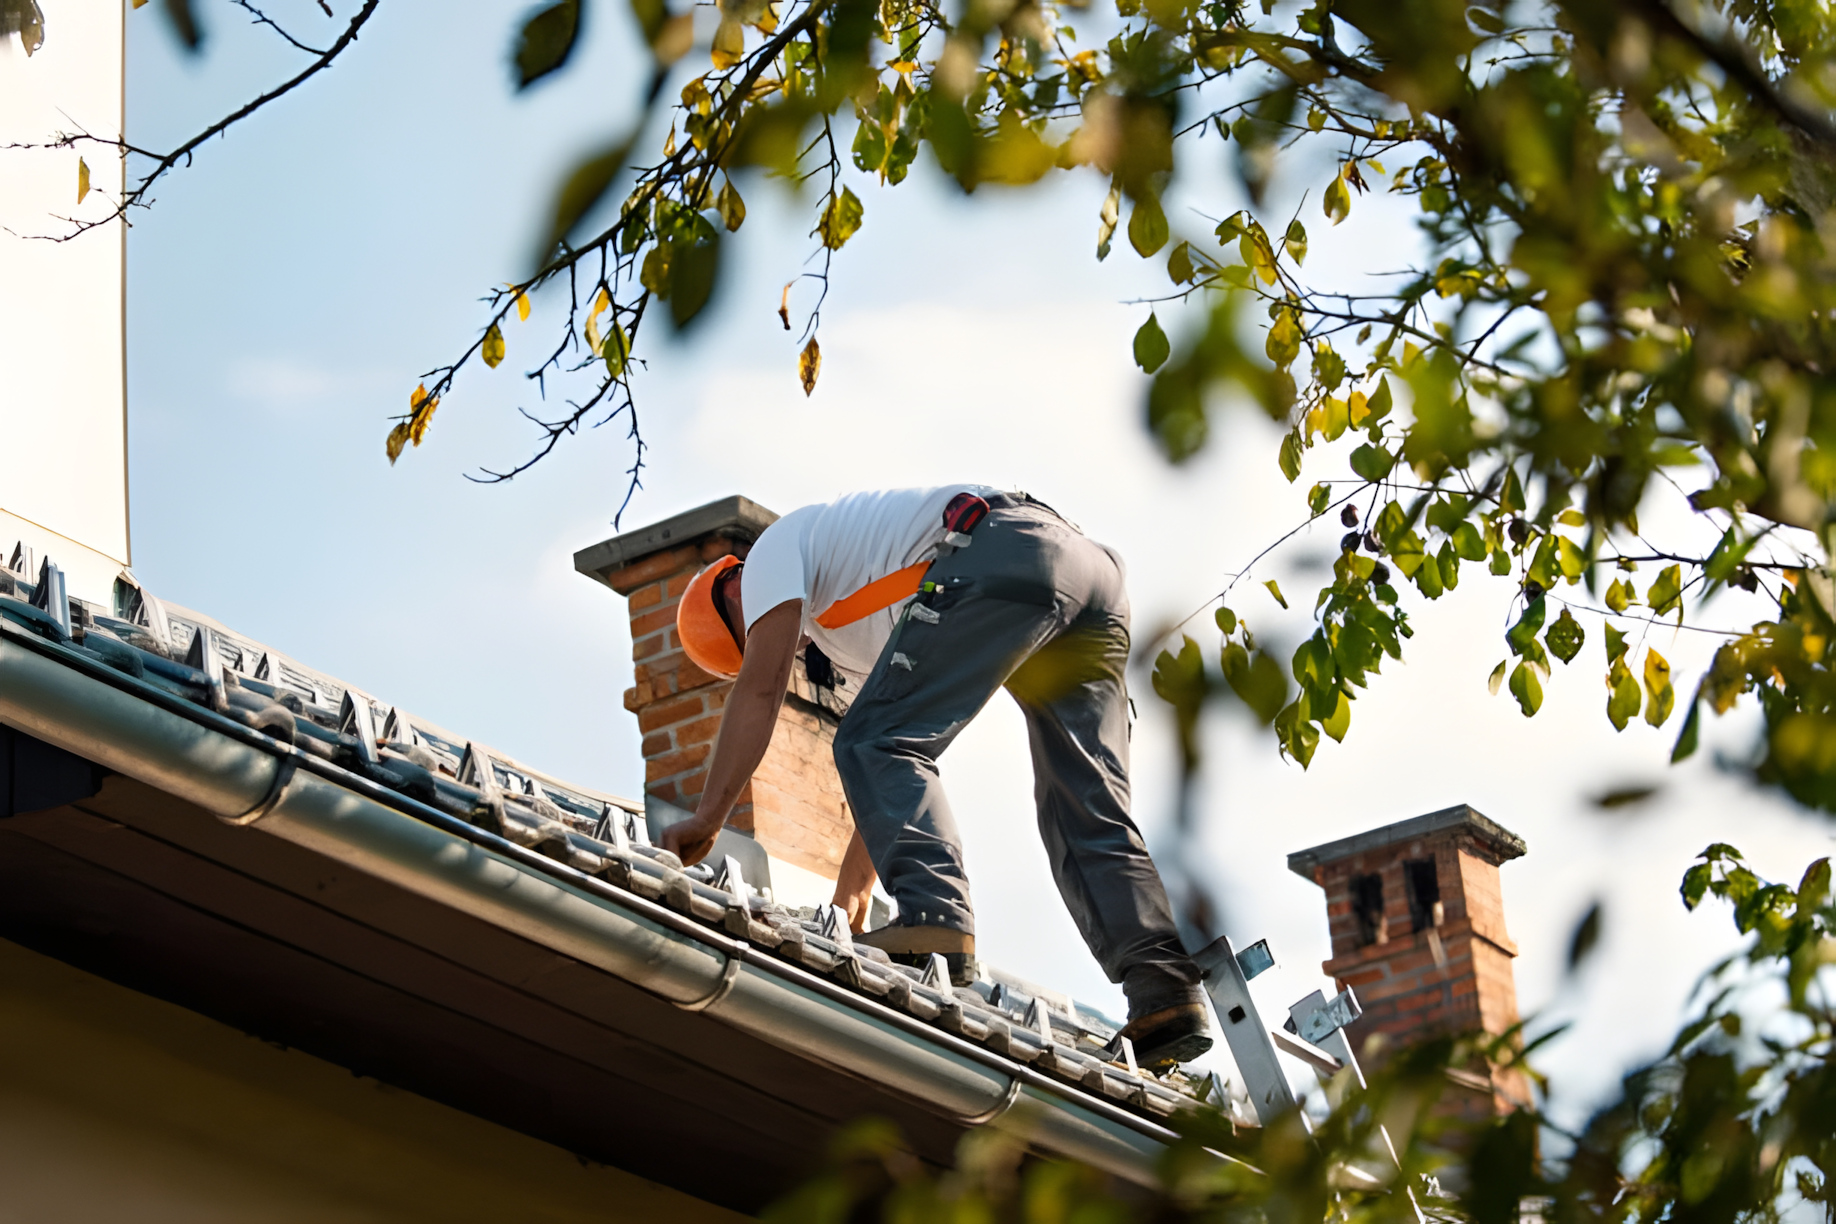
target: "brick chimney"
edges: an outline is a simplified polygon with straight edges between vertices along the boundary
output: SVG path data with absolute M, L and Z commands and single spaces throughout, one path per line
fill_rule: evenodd
M 701 671 L 683 654 L 675 632 L 676 605 L 692 577 L 710 562 L 729 553 L 743 558 L 760 533 L 779 516 L 737 494 L 577 551 L 575 568 L 627 598 L 636 684 L 624 693 L 624 703 L 638 718 L 646 767 L 646 804 L 654 836 L 680 811 L 693 809 L 704 787 L 706 769 L 731 683 Z M 853 826 L 833 763 L 832 744 L 838 719 L 832 699 L 812 686 L 799 662 L 768 753 L 734 809 L 728 828 L 755 839 L 770 858 L 772 887 L 780 900 L 792 905 L 827 903 Z
M 1380 1032 L 1394 1048 L 1441 1035 L 1506 1032 L 1519 1021 L 1512 963 L 1518 950 L 1507 934 L 1498 866 L 1527 852 L 1524 841 L 1464 804 L 1290 854 L 1289 868 L 1325 890 L 1333 956 L 1321 968 L 1341 986 L 1353 988 L 1365 1012 L 1350 1030 L 1355 1049 Z M 1483 1066 L 1452 1074 L 1455 1090 L 1443 1106 L 1466 1117 L 1506 1112 L 1530 1101 L 1523 1074 Z

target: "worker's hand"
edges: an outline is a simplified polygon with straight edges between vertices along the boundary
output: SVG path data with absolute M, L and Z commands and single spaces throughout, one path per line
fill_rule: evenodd
M 833 904 L 843 909 L 852 931 L 857 934 L 864 932 L 870 913 L 872 888 L 877 877 L 862 838 L 857 828 L 853 833 L 838 876 Z
M 715 840 L 724 825 L 724 820 L 716 820 L 699 814 L 665 828 L 657 841 L 660 848 L 676 854 L 685 866 L 693 865 L 707 856 L 713 848 Z

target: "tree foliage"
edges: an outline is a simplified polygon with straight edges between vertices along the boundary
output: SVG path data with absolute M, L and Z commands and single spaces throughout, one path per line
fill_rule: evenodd
M 1767 729 L 1753 768 L 1806 805 L 1836 811 L 1836 599 L 1828 565 L 1836 457 L 1836 390 L 1826 373 L 1836 192 L 1836 26 L 1813 0 L 1544 0 L 1470 5 L 1463 0 L 1112 0 L 1114 6 L 1033 0 L 722 0 L 712 34 L 698 44 L 691 11 L 664 0 L 628 0 L 650 75 L 644 112 L 571 169 L 555 192 L 529 275 L 490 291 L 476 339 L 420 383 L 386 440 L 391 460 L 416 443 L 473 359 L 492 367 L 534 344 L 528 378 L 585 385 L 559 418 L 541 420 L 534 456 L 487 479 L 516 476 L 585 424 L 624 416 L 632 426 L 634 489 L 644 461 L 632 390 L 655 316 L 686 328 L 718 293 L 725 237 L 746 224 L 744 196 L 761 172 L 804 184 L 816 270 L 786 288 L 779 316 L 796 337 L 795 375 L 810 394 L 821 376 L 820 319 L 832 262 L 869 220 L 868 180 L 893 188 L 926 156 L 969 192 L 1077 173 L 1107 178 L 1094 255 L 1111 255 L 1119 230 L 1139 258 L 1164 259 L 1169 287 L 1126 343 L 1151 378 L 1146 423 L 1171 462 L 1205 448 L 1219 404 L 1249 400 L 1288 428 L 1275 460 L 1290 481 L 1315 468 L 1306 514 L 1338 513 L 1346 529 L 1331 581 L 1315 596 L 1313 635 L 1272 675 L 1245 622 L 1236 618 L 1203 692 L 1285 696 L 1269 720 L 1286 755 L 1306 766 L 1324 736 L 1343 738 L 1356 700 L 1411 636 L 1408 605 L 1439 598 L 1475 572 L 1511 583 L 1521 599 L 1491 683 L 1535 716 L 1556 662 L 1601 668 L 1611 726 L 1677 726 L 1676 760 L 1696 750 L 1703 708 L 1722 715 L 1752 693 Z M 1674 677 L 1661 653 L 1628 645 L 1628 624 L 1685 618 L 1728 586 L 1762 596 L 1775 611 L 1728 639 L 1703 677 Z M 356 4 L 327 51 L 294 38 L 249 0 L 231 1 L 315 59 L 301 72 L 167 154 L 120 145 L 146 167 L 116 212 L 147 204 L 147 188 L 218 134 L 346 54 L 381 0 Z M 1307 270 L 1308 224 L 1371 226 L 1373 240 L 1420 258 L 1358 293 Z M 514 85 L 529 88 L 565 68 L 595 5 L 567 0 L 537 7 L 510 34 Z M 1185 233 L 1165 204 L 1195 159 L 1226 153 L 1250 202 L 1205 232 Z M 1315 179 L 1300 216 L 1264 215 L 1277 175 Z M 565 304 L 559 333 L 539 346 L 522 329 L 532 294 Z M 191 47 L 203 39 L 192 4 L 164 6 Z M 1365 207 L 1382 193 L 1413 214 L 1413 239 L 1398 241 L 1396 207 Z M 1712 524 L 1715 546 L 1691 548 L 1683 521 Z
M 1554 1224 L 1627 1224 L 1663 1220 L 1717 1224 L 1831 1217 L 1836 1159 L 1836 1078 L 1829 1061 L 1836 1028 L 1827 967 L 1836 962 L 1836 918 L 1827 859 L 1814 862 L 1795 888 L 1758 879 L 1729 846 L 1715 845 L 1687 875 L 1682 892 L 1690 908 L 1711 895 L 1728 903 L 1750 946 L 1706 975 L 1701 1005 L 1663 1057 L 1625 1077 L 1616 1096 L 1573 1133 L 1531 1108 L 1477 1123 L 1436 1108 L 1449 1082 L 1445 1071 L 1481 1060 L 1520 1062 L 1534 1050 L 1513 1050 L 1513 1038 L 1432 1042 L 1396 1055 L 1311 1129 L 1292 1114 L 1264 1128 L 1239 1128 L 1214 1109 L 1179 1120 L 1181 1139 L 1161 1161 L 1161 1191 L 1148 1198 L 1123 1193 L 1090 1168 L 1024 1159 L 1025 1144 L 993 1127 L 966 1135 L 953 1170 L 928 1169 L 907 1151 L 890 1125 L 868 1119 L 839 1135 L 830 1169 L 766 1212 L 766 1220 L 802 1224 L 878 1220 L 901 1224 L 953 1221 L 1095 1224 L 1129 1221 L 1416 1222 L 1418 1218 L 1508 1224 L 1532 1217 Z

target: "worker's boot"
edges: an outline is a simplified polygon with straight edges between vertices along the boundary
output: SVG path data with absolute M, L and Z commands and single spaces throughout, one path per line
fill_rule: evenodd
M 1122 1031 L 1132 1044 L 1137 1066 L 1157 1072 L 1169 1069 L 1175 1064 L 1192 1061 L 1207 1052 L 1212 1046 L 1208 1011 L 1201 1001 L 1178 1003 L 1150 1012 L 1130 1021 Z
M 968 986 L 973 979 L 971 966 L 974 950 L 974 936 L 951 928 L 932 926 L 904 926 L 895 923 L 853 936 L 855 942 L 881 948 L 893 962 L 921 969 L 927 967 L 933 954 L 940 954 L 944 957 L 951 984 L 955 986 Z

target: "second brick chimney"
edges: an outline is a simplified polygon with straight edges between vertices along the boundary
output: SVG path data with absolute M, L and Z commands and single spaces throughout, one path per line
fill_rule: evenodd
M 731 683 L 699 670 L 682 651 L 675 630 L 676 605 L 692 577 L 713 560 L 730 553 L 744 558 L 754 540 L 778 515 L 742 496 L 732 496 L 588 547 L 575 554 L 575 568 L 627 597 L 636 683 L 623 695 L 643 734 L 647 808 L 667 819 L 673 809 L 692 811 L 704 787 L 706 770 Z M 796 668 L 770 749 L 732 813 L 729 828 L 753 837 L 771 858 L 773 890 L 791 905 L 827 903 L 853 826 L 833 763 L 832 744 L 838 717 L 829 696 L 811 685 L 801 664 Z
M 1364 1014 L 1350 1029 L 1355 1049 L 1373 1034 L 1383 1034 L 1393 1048 L 1437 1036 L 1473 1033 L 1503 1034 L 1518 1022 L 1513 965 L 1518 950 L 1507 934 L 1498 866 L 1527 852 L 1522 839 L 1463 804 L 1290 854 L 1289 868 L 1325 890 L 1333 956 L 1321 968 L 1341 986 L 1354 988 Z M 1501 1113 L 1530 1102 L 1526 1082 L 1520 1072 L 1481 1067 L 1453 1076 L 1458 1090 L 1448 1104 L 1458 1114 Z

